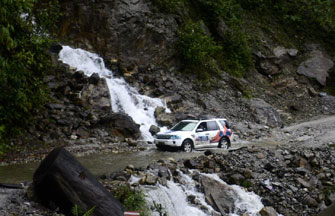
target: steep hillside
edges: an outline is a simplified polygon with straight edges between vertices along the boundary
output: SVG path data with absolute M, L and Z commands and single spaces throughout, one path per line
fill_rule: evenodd
M 334 6 L 331 1 L 318 2 L 301 0 L 296 2 L 239 0 L 172 0 L 98 0 L 94 1 L 80 0 L 71 1 L 59 0 L 59 6 L 61 15 L 58 21 L 58 28 L 52 28 L 60 44 L 84 49 L 99 54 L 115 75 L 123 77 L 142 94 L 164 99 L 173 113 L 169 114 L 157 110 L 156 116 L 159 126 L 169 126 L 180 119 L 201 117 L 205 115 L 226 117 L 230 122 L 237 137 L 244 139 L 266 137 L 273 128 L 286 126 L 293 122 L 309 119 L 314 116 L 335 113 L 334 83 L 335 77 L 334 62 Z M 114 130 L 112 125 L 96 125 L 110 110 L 110 103 L 105 85 L 90 83 L 89 78 L 61 64 L 53 53 L 53 69 L 49 69 L 43 81 L 50 89 L 50 99 L 44 109 L 36 115 L 37 123 L 28 121 L 23 136 L 12 143 L 17 144 L 51 143 L 55 145 L 80 138 L 85 139 L 89 137 L 110 142 L 117 140 L 124 140 L 125 134 L 118 129 Z M 131 138 L 138 138 L 136 123 L 128 122 L 136 135 Z M 83 90 L 86 94 L 84 98 L 80 98 Z
M 276 3 L 270 6 L 266 1 L 262 3 L 255 1 L 208 1 L 202 0 L 192 1 L 180 0 L 168 1 L 160 0 L 150 1 L 146 0 L 134 1 L 81 1 L 61 1 L 63 15 L 60 25 L 59 37 L 63 43 L 97 52 L 104 57 L 106 61 L 114 65 L 113 70 L 126 78 L 145 94 L 168 98 L 172 111 L 185 114 L 190 113 L 197 115 L 208 114 L 226 117 L 234 122 L 236 126 L 252 124 L 248 127 L 258 127 L 257 124 L 264 124 L 273 127 L 321 114 L 334 113 L 334 99 L 330 96 L 318 97 L 318 93 L 324 91 L 332 92 L 334 68 L 332 53 L 334 47 L 329 37 L 334 30 L 334 21 L 328 12 L 322 15 L 325 5 L 318 5 L 316 12 L 310 12 L 312 6 L 306 2 L 306 11 L 297 10 L 297 3 Z M 247 128 L 239 128 L 247 131 Z

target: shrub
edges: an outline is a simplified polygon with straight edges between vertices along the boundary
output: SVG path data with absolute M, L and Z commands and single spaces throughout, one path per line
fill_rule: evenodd
M 58 17 L 53 13 L 48 13 L 50 6 L 56 6 L 58 1 L 48 1 L 49 5 L 44 5 L 41 1 L 31 0 L 4 0 L 0 2 L 0 92 L 0 123 L 1 129 L 0 142 L 3 150 L 8 138 L 15 136 L 23 128 L 31 121 L 37 109 L 42 108 L 47 98 L 46 90 L 42 80 L 45 73 L 50 67 L 50 59 L 46 53 L 52 41 L 46 28 L 51 28 L 53 21 Z M 36 6 L 40 4 L 38 8 Z
M 116 189 L 113 193 L 114 197 L 120 201 L 124 206 L 127 210 L 138 211 L 140 211 L 141 216 L 147 216 L 148 214 L 148 208 L 146 202 L 144 193 L 140 190 L 137 190 L 133 189 L 128 185 L 121 185 L 120 187 L 116 188 Z
M 167 13 L 175 13 L 180 9 L 182 8 L 185 3 L 186 0 L 152 0 L 152 1 L 160 10 L 161 11 Z
M 218 74 L 218 71 L 216 65 L 215 58 L 222 49 L 222 47 L 216 44 L 212 37 L 206 34 L 202 27 L 203 23 L 201 22 L 194 23 L 190 21 L 179 33 L 179 49 L 181 57 L 184 62 L 185 66 L 190 70 L 188 71 L 196 72 L 200 78 L 208 79 L 209 75 Z

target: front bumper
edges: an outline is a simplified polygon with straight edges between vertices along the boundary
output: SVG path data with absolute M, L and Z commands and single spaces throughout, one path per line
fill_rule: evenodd
M 170 140 L 162 139 L 155 139 L 154 142 L 156 145 L 157 146 L 166 146 L 177 147 L 181 147 L 182 144 L 181 139 L 176 140 L 172 140 L 168 139 Z

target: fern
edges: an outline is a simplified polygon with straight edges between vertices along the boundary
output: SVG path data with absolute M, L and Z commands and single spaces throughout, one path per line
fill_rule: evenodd
M 94 206 L 90 209 L 88 211 L 84 212 L 79 208 L 77 204 L 76 204 L 72 207 L 71 211 L 72 215 L 75 216 L 91 216 L 93 213 L 95 209 L 95 206 Z
M 92 208 L 87 211 L 87 212 L 82 215 L 84 216 L 91 216 L 93 213 L 95 209 L 95 206 L 92 207 Z

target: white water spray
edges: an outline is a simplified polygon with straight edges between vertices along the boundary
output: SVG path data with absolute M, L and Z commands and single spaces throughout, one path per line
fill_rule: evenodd
M 153 98 L 140 94 L 135 88 L 130 86 L 123 78 L 113 78 L 113 72 L 106 68 L 103 59 L 96 54 L 80 49 L 74 49 L 68 46 L 63 46 L 63 48 L 59 54 L 59 59 L 64 63 L 76 69 L 84 72 L 86 76 L 90 76 L 94 73 L 98 73 L 100 77 L 105 78 L 110 92 L 111 101 L 111 105 L 113 112 L 122 112 L 127 114 L 132 117 L 135 122 L 141 125 L 140 129 L 144 140 L 152 140 L 152 136 L 149 132 L 150 125 L 157 125 L 154 115 L 155 108 L 162 106 L 167 107 L 162 100 L 157 98 Z
M 155 202 L 162 205 L 164 211 L 166 211 L 169 216 L 207 216 L 216 211 L 205 201 L 205 197 L 203 193 L 198 191 L 195 181 L 189 176 L 179 171 L 180 175 L 181 184 L 175 182 L 171 180 L 167 182 L 167 186 L 163 186 L 159 184 L 156 186 L 145 187 L 143 188 L 146 192 L 148 202 L 152 204 Z M 236 195 L 234 198 L 234 209 L 230 212 L 229 216 L 236 216 L 241 214 L 241 212 L 251 216 L 255 216 L 258 215 L 260 210 L 264 207 L 259 196 L 252 192 L 248 192 L 236 185 L 228 185 L 215 174 L 206 174 L 200 173 L 225 185 L 233 190 Z M 194 197 L 198 205 L 190 205 L 186 198 L 190 195 Z M 159 215 L 154 213 L 153 216 Z M 199 206 L 203 206 L 200 210 Z M 215 213 L 219 214 L 221 213 L 217 212 Z

